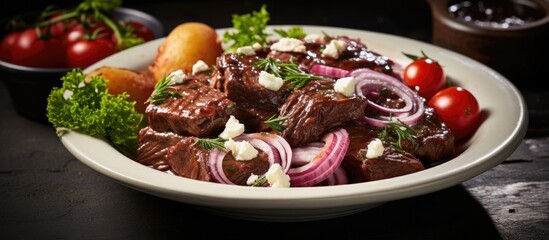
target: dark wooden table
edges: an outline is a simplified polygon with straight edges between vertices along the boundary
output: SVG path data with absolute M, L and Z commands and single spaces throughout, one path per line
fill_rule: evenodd
M 191 235 L 197 236 L 227 238 L 281 238 L 395 239 L 549 239 L 549 132 L 547 128 L 549 120 L 549 89 L 530 86 L 520 86 L 529 109 L 530 125 L 527 135 L 517 150 L 501 164 L 457 186 L 417 197 L 390 202 L 362 213 L 334 219 L 295 223 L 276 223 L 256 222 L 227 218 L 210 214 L 193 206 L 156 197 L 125 187 L 85 166 L 66 150 L 50 125 L 26 119 L 15 112 L 5 86 L 0 81 L 0 239 L 156 239 L 170 237 L 187 238 Z M 272 24 L 303 24 L 336 26 L 383 32 L 429 42 L 431 37 L 429 8 L 424 1 L 407 1 L 398 9 L 392 0 L 385 4 L 372 3 L 366 7 L 354 8 L 346 5 L 313 3 L 307 6 L 294 4 L 290 1 L 267 2 Z M 259 9 L 260 3 L 249 1 L 225 3 L 206 0 L 181 3 L 161 1 L 152 3 L 141 1 L 126 1 L 125 5 L 148 12 L 158 17 L 165 25 L 167 31 L 185 21 L 201 21 L 216 27 L 230 27 L 230 13 L 243 13 Z M 547 82 L 547 75 L 540 76 L 539 82 Z

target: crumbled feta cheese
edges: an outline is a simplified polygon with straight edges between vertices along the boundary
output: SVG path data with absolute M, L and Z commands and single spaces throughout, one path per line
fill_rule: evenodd
M 225 139 L 228 139 L 236 137 L 242 134 L 245 130 L 245 125 L 239 122 L 239 120 L 235 118 L 235 117 L 231 115 L 225 125 L 225 130 L 224 128 L 223 132 L 218 136 Z
M 329 44 L 328 43 L 322 53 L 322 57 L 330 57 L 336 59 L 338 59 L 340 55 L 345 49 L 347 44 L 346 41 L 333 39 Z
M 338 79 L 334 85 L 334 90 L 339 93 L 347 97 L 351 97 L 354 95 L 355 89 L 356 79 L 353 77 L 344 77 L 346 78 L 342 78 Z
M 381 140 L 377 138 L 373 140 L 368 144 L 367 149 L 366 158 L 376 158 L 382 155 L 384 151 L 384 147 Z
M 251 160 L 251 159 L 255 158 L 258 154 L 258 152 L 249 142 L 245 141 L 235 141 L 231 139 L 229 139 L 223 144 L 226 149 L 231 151 L 236 160 L 241 161 Z
M 297 52 L 304 53 L 306 52 L 306 48 L 304 44 L 301 40 L 293 38 L 281 38 L 279 41 L 271 45 L 271 50 L 273 50 L 285 52 Z
M 66 101 L 67 100 L 71 99 L 73 95 L 73 91 L 69 90 L 65 90 L 63 93 L 63 97 Z
M 261 71 L 259 75 L 259 79 L 258 80 L 260 85 L 264 86 L 264 87 L 273 91 L 278 91 L 281 87 L 283 84 L 283 79 L 276 76 L 265 71 Z
M 203 61 L 202 60 L 198 60 L 192 67 L 192 74 L 195 75 L 195 74 L 209 70 L 209 66 Z
M 286 174 L 284 172 L 280 164 L 275 163 L 271 165 L 269 169 L 266 173 L 265 175 L 271 187 L 276 188 L 286 188 L 290 187 L 290 177 Z
M 256 174 L 251 173 L 246 182 L 247 185 L 253 185 L 255 182 L 259 177 L 259 175 L 254 175 Z
M 263 48 L 263 47 L 259 42 L 258 44 L 257 42 L 252 45 L 252 46 L 254 50 L 259 50 Z
M 81 81 L 83 82 L 80 82 L 78 86 L 76 87 L 81 88 L 85 87 L 85 81 Z
M 172 72 L 168 75 L 168 78 L 170 78 L 170 85 L 181 83 L 182 83 L 185 78 L 186 78 L 186 74 L 180 69 L 177 70 Z
M 244 46 L 242 47 L 237 48 L 236 53 L 238 54 L 245 55 L 249 56 L 257 54 L 252 46 Z
M 304 37 L 304 40 L 309 41 L 314 41 L 314 42 L 322 40 L 322 37 L 320 35 L 313 33 L 309 34 Z

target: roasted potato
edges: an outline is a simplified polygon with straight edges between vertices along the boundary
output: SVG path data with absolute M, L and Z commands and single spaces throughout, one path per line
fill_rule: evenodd
M 179 25 L 170 32 L 165 41 L 159 48 L 157 55 L 153 64 L 148 67 L 157 82 L 165 75 L 167 75 L 176 70 L 181 69 L 186 73 L 190 73 L 194 64 L 200 59 L 209 65 L 215 65 L 216 58 L 223 53 L 222 47 L 215 30 L 206 24 L 195 22 L 187 22 Z
M 144 113 L 146 107 L 145 102 L 150 96 L 154 89 L 155 81 L 143 74 L 132 70 L 121 68 L 109 67 L 105 66 L 97 69 L 89 73 L 86 77 L 89 78 L 96 75 L 103 76 L 108 82 L 107 87 L 110 94 L 116 95 L 125 92 L 129 93 L 129 100 L 137 102 L 135 106 L 137 112 Z

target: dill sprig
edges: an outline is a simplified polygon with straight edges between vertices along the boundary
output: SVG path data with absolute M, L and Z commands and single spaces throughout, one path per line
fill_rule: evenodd
M 174 92 L 168 91 L 168 87 L 172 85 L 171 78 L 173 77 L 169 76 L 167 78 L 165 74 L 162 79 L 156 83 L 155 88 L 150 98 L 153 105 L 158 105 L 163 103 L 170 97 L 182 97 L 176 92 Z
M 298 68 L 298 65 L 293 62 L 293 58 L 290 58 L 290 62 L 286 63 L 281 63 L 279 60 L 271 58 L 267 58 L 261 60 L 254 63 L 254 65 L 276 76 L 281 78 L 285 81 L 290 82 L 293 88 L 298 89 L 304 86 L 308 81 L 321 78 L 320 77 L 303 71 Z
M 199 144 L 202 148 L 206 150 L 210 150 L 214 148 L 216 148 L 223 151 L 225 150 L 224 143 L 228 140 L 220 137 L 219 137 L 214 139 L 200 138 L 196 138 L 196 140 L 194 144 Z
M 408 125 L 399 120 L 395 122 L 391 122 L 387 123 L 380 134 L 380 138 L 384 144 L 388 144 L 397 150 L 403 152 L 404 150 L 402 146 L 402 141 L 407 141 L 415 143 L 415 134 L 416 134 L 415 130 Z
M 280 123 L 283 121 L 287 119 L 288 117 L 289 116 L 278 117 L 274 117 L 277 115 L 272 115 L 268 120 L 264 121 L 269 127 L 278 133 L 280 133 L 285 130 L 285 127 Z

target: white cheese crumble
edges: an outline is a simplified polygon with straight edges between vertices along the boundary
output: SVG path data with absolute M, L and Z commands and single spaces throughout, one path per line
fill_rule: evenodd
M 269 169 L 266 173 L 265 175 L 271 187 L 276 188 L 286 188 L 290 187 L 290 179 L 289 175 L 285 174 L 280 164 L 275 163 L 271 165 Z
M 237 48 L 236 53 L 238 54 L 245 55 L 249 56 L 257 54 L 252 46 L 244 46 L 242 47 Z
M 79 88 L 81 88 L 85 87 L 85 83 L 86 84 L 83 80 L 82 83 L 81 81 L 77 87 Z
M 377 138 L 373 140 L 368 144 L 367 149 L 366 158 L 376 158 L 382 155 L 384 151 L 384 147 L 381 140 Z
M 313 42 L 319 41 L 323 39 L 324 38 L 319 35 L 314 33 L 310 33 L 312 34 L 307 34 L 304 38 L 304 40 L 309 41 L 315 41 Z
M 279 41 L 271 45 L 271 50 L 274 50 L 284 52 L 297 52 L 304 53 L 306 52 L 306 48 L 304 44 L 301 40 L 293 38 L 281 38 Z
M 353 77 L 344 77 L 346 78 L 342 78 L 338 79 L 334 85 L 334 90 L 339 93 L 347 97 L 351 97 L 354 95 L 355 89 L 356 79 Z
M 185 78 L 186 78 L 186 74 L 180 69 L 177 70 L 172 72 L 168 75 L 168 78 L 170 78 L 170 85 L 182 83 Z
M 73 95 L 73 91 L 69 90 L 65 90 L 63 93 L 63 97 L 66 101 L 67 100 L 71 99 Z
M 224 128 L 223 132 L 218 136 L 224 139 L 230 139 L 236 137 L 240 135 L 245 132 L 245 128 L 244 124 L 240 123 L 238 119 L 236 119 L 232 114 L 225 125 L 225 130 Z
M 258 155 L 258 152 L 249 142 L 245 141 L 235 141 L 231 139 L 229 139 L 224 144 L 224 146 L 227 150 L 231 151 L 236 160 L 241 161 L 245 161 L 250 160 L 254 158 Z
M 322 53 L 322 57 L 330 57 L 336 59 L 338 59 L 340 55 L 345 49 L 347 44 L 346 41 L 333 39 L 334 40 L 331 40 L 329 44 L 328 43 Z
M 263 47 L 259 42 L 258 44 L 257 42 L 252 45 L 252 46 L 254 50 L 259 50 L 263 48 Z
M 251 173 L 246 182 L 247 185 L 253 185 L 255 182 L 259 177 L 259 175 L 254 175 L 256 174 Z
M 283 84 L 283 79 L 267 72 L 265 71 L 261 71 L 259 75 L 259 84 L 268 89 L 274 91 L 278 91 L 281 87 Z
M 202 60 L 198 60 L 192 67 L 192 74 L 195 75 L 195 74 L 209 70 L 209 66 L 203 61 Z

